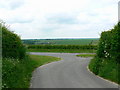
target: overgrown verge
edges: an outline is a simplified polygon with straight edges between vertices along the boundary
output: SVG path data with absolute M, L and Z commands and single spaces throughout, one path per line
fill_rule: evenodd
M 118 23 L 114 28 L 108 31 L 103 32 L 101 33 L 101 37 L 99 43 L 96 56 L 95 55 L 94 59 L 92 59 L 89 65 L 89 69 L 94 73 L 97 75 L 98 75 L 104 78 L 108 79 L 117 83 L 120 84 L 120 77 L 119 79 L 120 75 L 120 23 Z
M 3 78 L 2 83 L 2 88 L 29 88 L 30 84 L 30 82 L 32 75 L 33 70 L 38 67 L 44 64 L 49 63 L 51 62 L 60 60 L 60 58 L 53 57 L 49 56 L 45 56 L 35 55 L 31 55 L 29 56 L 25 56 L 27 57 L 22 60 L 17 59 L 5 58 L 3 60 L 3 64 L 2 71 L 3 69 L 2 77 L 3 75 L 2 80 Z
M 119 81 L 119 77 L 118 74 L 119 76 L 118 72 L 120 72 L 119 69 L 118 64 L 117 64 L 111 60 L 107 60 L 103 58 L 99 59 L 101 58 L 96 58 L 92 59 L 89 65 L 89 69 L 94 73 L 97 75 L 98 75 L 104 78 L 117 83 L 120 83 Z

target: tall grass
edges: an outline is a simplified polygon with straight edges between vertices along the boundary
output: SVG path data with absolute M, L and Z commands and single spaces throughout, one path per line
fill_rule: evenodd
M 23 60 L 9 58 L 5 58 L 3 59 L 2 74 L 2 88 L 29 88 L 30 84 L 30 82 L 33 70 L 38 67 L 44 64 L 49 63 L 51 62 L 60 60 L 60 58 L 53 57 L 49 56 L 41 56 L 35 55 L 32 55 L 28 56 Z
M 94 73 L 97 75 L 98 75 L 104 78 L 109 80 L 120 84 L 119 79 L 119 72 L 120 64 L 118 64 L 111 60 L 107 60 L 103 58 L 100 58 L 102 59 L 99 58 L 96 58 L 92 59 L 89 65 L 89 69 Z M 101 59 L 103 60 L 102 61 L 100 64 Z
M 2 59 L 0 55 L 0 90 L 1 90 L 2 84 Z

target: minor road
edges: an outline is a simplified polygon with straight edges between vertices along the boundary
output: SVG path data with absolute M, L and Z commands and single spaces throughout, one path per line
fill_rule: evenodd
M 31 84 L 30 88 L 118 88 L 118 86 L 117 85 L 99 78 L 93 74 L 91 73 L 87 70 L 87 66 L 91 58 L 86 58 L 76 57 L 75 55 L 79 54 L 77 53 L 43 53 L 31 52 L 30 54 L 38 55 L 42 55 L 58 57 L 62 58 L 62 60 L 60 61 L 50 63 L 42 66 L 36 69 L 33 73 L 32 79 L 31 80 Z

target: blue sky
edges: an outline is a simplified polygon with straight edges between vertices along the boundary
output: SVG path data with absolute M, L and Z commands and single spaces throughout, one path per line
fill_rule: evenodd
M 111 29 L 117 23 L 118 19 L 118 2 L 119 0 L 73 0 L 1 0 L 0 3 L 0 19 L 1 19 L 7 23 L 5 24 L 9 24 L 10 26 L 9 28 L 16 33 L 23 39 L 36 39 L 43 38 L 41 39 L 48 38 L 99 38 L 101 32 L 107 30 Z

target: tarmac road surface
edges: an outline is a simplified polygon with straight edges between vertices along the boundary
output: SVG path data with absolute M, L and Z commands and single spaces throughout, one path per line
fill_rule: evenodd
M 77 53 L 46 53 L 30 52 L 30 54 L 38 55 L 42 55 L 58 57 L 62 58 L 62 60 L 60 61 L 53 62 L 39 67 L 33 72 L 33 76 L 32 76 L 30 88 L 118 88 L 118 85 L 112 83 L 97 77 L 97 76 L 93 74 L 88 71 L 87 66 L 88 65 L 91 58 L 86 58 L 76 57 L 75 55 L 79 54 Z

